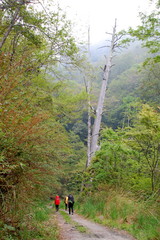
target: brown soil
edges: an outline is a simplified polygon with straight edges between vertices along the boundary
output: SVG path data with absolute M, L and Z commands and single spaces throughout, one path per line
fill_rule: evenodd
M 77 225 L 83 226 L 88 230 L 84 233 L 79 232 L 75 227 L 70 224 L 66 223 L 60 213 L 56 213 L 56 216 L 58 224 L 60 231 L 60 239 L 63 240 L 98 240 L 96 239 L 103 240 L 135 240 L 135 239 L 124 231 L 113 230 L 99 224 L 92 222 L 90 220 L 83 218 L 85 217 L 80 216 L 77 214 L 71 215 L 72 220 L 77 223 L 79 224 Z

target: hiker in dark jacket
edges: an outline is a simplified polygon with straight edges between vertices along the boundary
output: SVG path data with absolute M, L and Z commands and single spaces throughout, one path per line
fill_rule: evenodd
M 73 216 L 73 211 L 74 213 L 73 208 L 74 202 L 74 198 L 70 193 L 68 197 L 68 202 L 69 214 L 71 214 L 71 211 Z

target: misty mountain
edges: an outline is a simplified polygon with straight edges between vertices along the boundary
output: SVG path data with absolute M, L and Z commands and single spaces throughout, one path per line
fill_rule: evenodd
M 145 49 L 141 47 L 141 43 L 137 41 L 138 42 L 131 43 L 130 46 L 129 46 L 125 48 L 124 47 L 119 49 L 115 52 L 115 59 L 120 58 L 122 58 L 128 56 L 128 57 L 131 56 L 132 60 L 132 64 L 137 63 L 143 62 L 146 57 L 147 52 L 146 51 Z M 105 62 L 105 55 L 106 57 L 109 53 L 110 44 L 109 40 L 104 40 L 106 41 L 101 41 L 95 44 L 92 44 L 90 47 L 91 62 L 95 63 L 97 62 L 101 62 L 101 61 Z

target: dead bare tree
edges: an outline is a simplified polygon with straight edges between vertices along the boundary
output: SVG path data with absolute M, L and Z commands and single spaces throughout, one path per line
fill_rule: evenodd
M 91 89 L 91 80 L 89 76 L 87 83 L 87 88 L 88 104 L 88 121 L 87 125 L 88 129 L 87 147 L 87 157 L 86 166 L 87 168 L 91 160 L 91 106 L 90 108 L 91 104 L 91 98 L 90 100 Z M 90 25 L 88 28 L 88 55 L 90 59 L 90 53 L 91 55 L 90 50 Z
M 120 38 L 116 33 L 116 21 L 115 19 L 115 24 L 113 28 L 113 33 L 111 34 L 112 36 L 110 49 L 109 54 L 107 59 L 106 57 L 106 63 L 103 69 L 103 77 L 101 89 L 98 102 L 94 124 L 92 133 L 90 154 L 90 158 L 88 162 L 87 161 L 87 166 L 89 166 L 92 158 L 97 150 L 98 148 L 98 140 L 100 129 L 102 117 L 104 103 L 106 92 L 107 87 L 108 83 L 109 75 L 112 65 L 112 61 L 113 57 L 116 47 L 118 47 L 118 41 Z

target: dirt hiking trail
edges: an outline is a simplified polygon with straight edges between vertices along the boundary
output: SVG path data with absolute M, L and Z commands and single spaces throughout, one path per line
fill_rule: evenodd
M 74 215 L 70 215 L 72 220 L 78 224 L 80 226 L 81 226 L 85 227 L 86 231 L 84 232 L 79 232 L 76 228 L 76 227 L 71 224 L 67 223 L 64 219 L 59 212 L 57 214 L 56 212 L 56 217 L 60 231 L 60 239 L 63 240 L 98 240 L 96 239 L 103 240 L 137 240 L 125 232 L 124 231 L 114 230 L 108 228 L 97 223 L 92 222 L 79 215 L 74 213 Z

